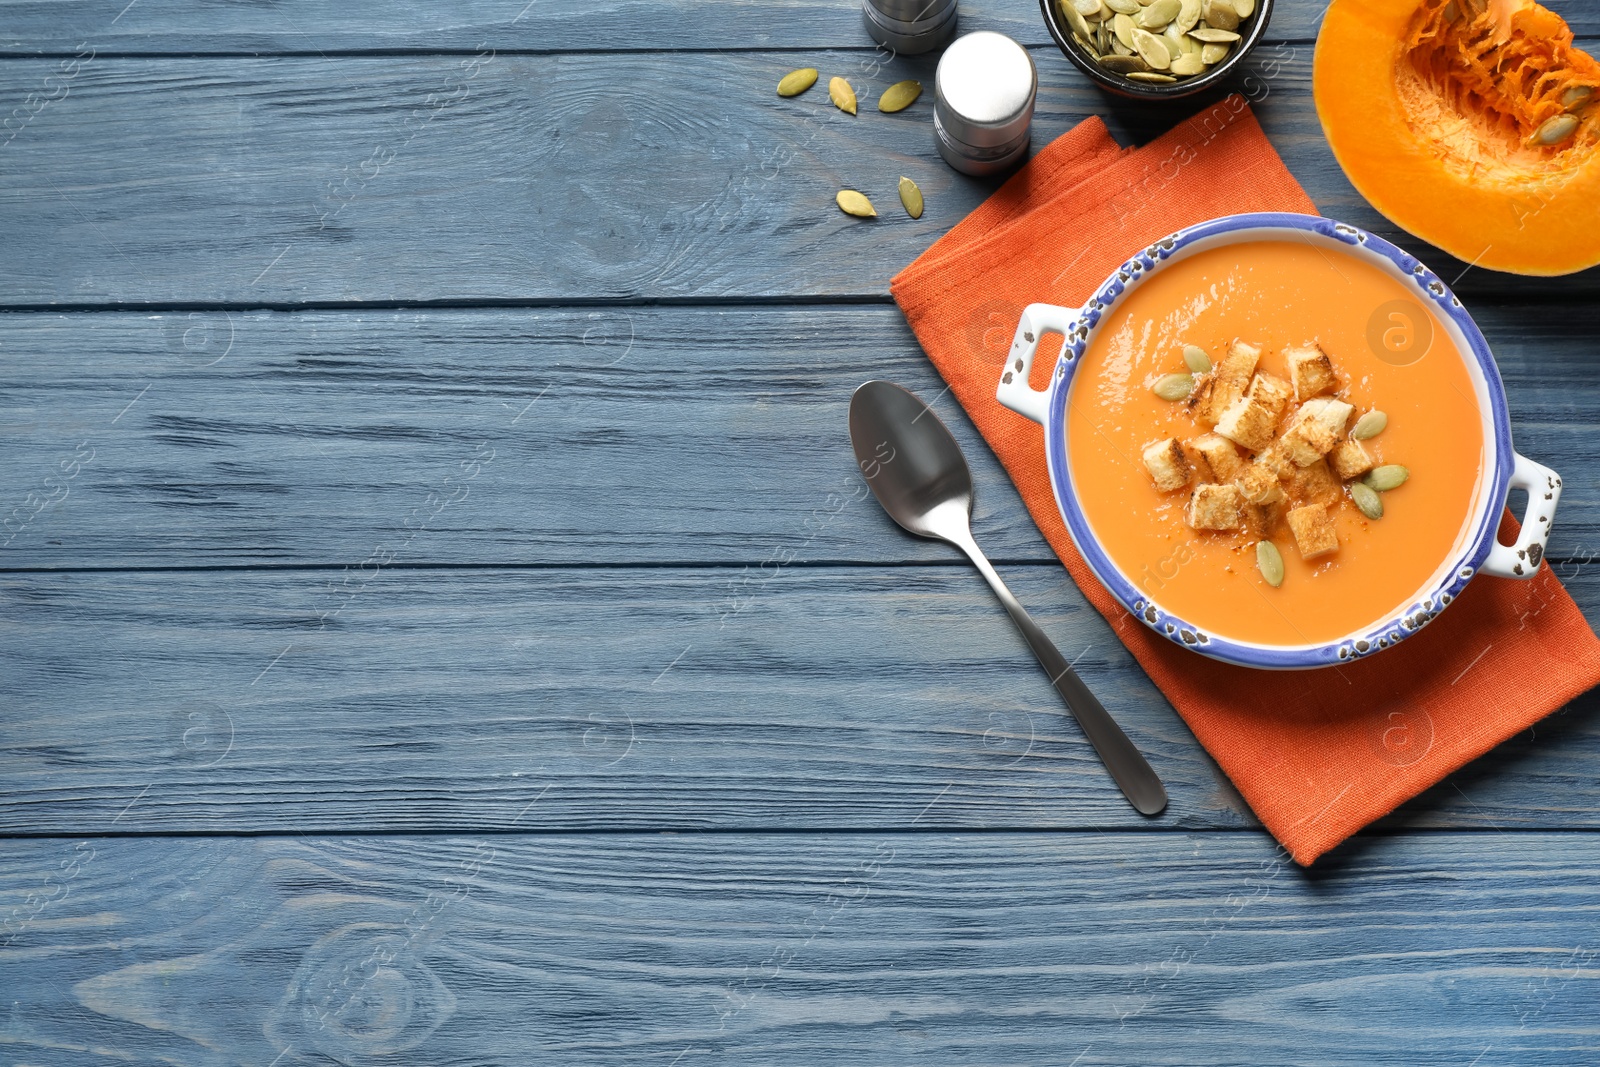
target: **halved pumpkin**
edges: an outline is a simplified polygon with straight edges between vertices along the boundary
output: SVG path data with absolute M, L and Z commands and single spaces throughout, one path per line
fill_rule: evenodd
M 1600 62 L 1573 46 L 1573 33 L 1561 18 L 1530 0 L 1333 0 L 1323 22 L 1315 53 L 1313 85 L 1317 112 L 1334 153 L 1354 187 L 1395 224 L 1471 264 L 1534 276 L 1566 274 L 1600 263 Z

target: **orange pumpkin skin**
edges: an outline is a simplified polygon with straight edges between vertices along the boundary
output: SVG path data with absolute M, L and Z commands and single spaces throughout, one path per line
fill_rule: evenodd
M 1572 32 L 1558 16 L 1529 0 L 1333 0 L 1323 22 L 1314 56 L 1313 89 L 1319 119 L 1336 158 L 1354 187 L 1395 224 L 1471 264 L 1519 274 L 1558 276 L 1600 264 L 1600 63 L 1572 46 Z M 1554 145 L 1540 140 L 1564 134 Z

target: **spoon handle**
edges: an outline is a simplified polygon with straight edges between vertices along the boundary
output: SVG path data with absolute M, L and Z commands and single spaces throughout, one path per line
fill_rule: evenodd
M 1016 599 L 974 541 L 959 544 L 986 579 L 1029 645 L 1124 795 L 1141 814 L 1152 816 L 1164 811 L 1168 798 L 1162 782 L 1134 744 L 1075 672 L 1069 663 Z

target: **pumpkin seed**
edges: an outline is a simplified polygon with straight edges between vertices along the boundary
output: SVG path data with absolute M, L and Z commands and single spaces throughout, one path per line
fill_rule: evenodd
M 1132 35 L 1135 28 L 1132 18 L 1125 13 L 1118 13 L 1114 18 L 1112 24 L 1116 39 L 1131 50 L 1135 46 Z
M 1240 40 L 1240 33 L 1208 26 L 1194 28 L 1189 32 L 1191 36 L 1205 43 L 1230 43 Z
M 814 68 L 802 68 L 790 72 L 781 79 L 777 88 L 777 94 L 781 97 L 791 97 L 799 95 L 809 89 L 817 81 L 819 74 L 818 70 Z
M 1545 146 L 1552 146 L 1567 140 L 1575 133 L 1579 125 L 1579 118 L 1572 114 L 1560 114 L 1545 120 L 1535 132 L 1531 142 Z
M 831 79 L 829 85 L 829 94 L 832 101 L 840 110 L 853 115 L 857 115 L 857 100 L 855 92 L 846 79 L 836 76 Z
M 1128 56 L 1116 54 L 1102 56 L 1099 61 L 1100 66 L 1114 73 L 1129 75 L 1136 72 L 1145 72 L 1149 69 L 1147 64 L 1137 56 Z
M 1585 85 L 1576 85 L 1570 87 L 1563 92 L 1560 98 L 1561 105 L 1566 109 L 1571 110 L 1579 108 L 1590 100 L 1594 93 L 1593 87 Z
M 1180 0 L 1154 0 L 1151 4 L 1143 9 L 1139 17 L 1139 26 L 1152 31 L 1162 30 L 1177 17 L 1181 9 Z
M 1353 501 L 1364 516 L 1370 520 L 1382 519 L 1384 511 L 1382 502 L 1378 492 L 1362 482 L 1358 481 L 1350 483 L 1350 494 Z
M 1286 575 L 1282 555 L 1273 542 L 1266 540 L 1257 542 L 1256 552 L 1257 566 L 1264 580 L 1274 588 L 1280 587 Z
M 1183 350 L 1184 361 L 1191 371 L 1196 374 L 1205 373 L 1212 369 L 1213 363 L 1209 356 L 1202 347 L 1195 345 L 1186 345 Z
M 858 217 L 877 217 L 877 212 L 867 197 L 858 191 L 846 189 L 839 191 L 836 195 L 836 204 L 847 214 Z
M 1363 480 L 1366 485 L 1372 489 L 1381 492 L 1386 492 L 1394 489 L 1405 483 L 1409 476 L 1409 470 L 1405 466 L 1396 464 L 1379 466 L 1370 472 Z
M 1202 7 L 1202 0 L 1181 0 L 1180 11 L 1175 21 L 1181 32 L 1186 33 L 1199 23 Z
M 912 179 L 902 176 L 899 180 L 898 190 L 901 201 L 908 215 L 914 219 L 920 219 L 924 209 L 924 198 L 920 189 Z
M 1192 391 L 1194 382 L 1192 375 L 1184 373 L 1176 373 L 1166 375 L 1156 381 L 1151 390 L 1160 398 L 1170 402 L 1174 402 L 1186 399 Z
M 1254 12 L 1256 5 L 1256 0 L 1233 0 L 1233 7 L 1241 20 L 1249 18 Z
M 1133 45 L 1142 59 L 1155 71 L 1165 71 L 1169 68 L 1172 56 L 1162 39 L 1146 30 L 1136 28 L 1132 31 Z
M 914 80 L 905 80 L 892 85 L 881 95 L 877 105 L 880 112 L 889 113 L 898 112 L 908 107 L 918 99 L 922 91 L 921 82 Z
M 1175 83 L 1178 79 L 1167 74 L 1150 71 L 1128 73 L 1126 77 L 1133 80 L 1154 83 Z
M 1379 435 L 1387 426 L 1387 415 L 1380 410 L 1371 410 L 1360 417 L 1351 432 L 1351 437 L 1356 440 L 1366 440 Z
M 1205 65 L 1197 53 L 1190 54 L 1186 53 L 1173 59 L 1169 68 L 1171 75 L 1188 76 L 1202 73 L 1205 69 Z
M 1074 33 L 1073 39 L 1082 49 L 1090 54 L 1093 58 L 1097 59 L 1102 55 L 1091 41 Z
M 1219 63 L 1226 58 L 1231 50 L 1232 45 L 1224 43 L 1206 43 L 1201 46 L 1200 54 L 1203 62 L 1209 66 Z M 1190 40 L 1194 39 L 1191 33 Z
M 1104 8 L 1101 0 L 1070 0 L 1070 6 L 1074 7 L 1085 19 L 1094 19 L 1099 17 Z
M 1092 32 L 1083 14 L 1070 2 L 1062 2 L 1058 7 L 1072 32 L 1080 38 L 1087 38 Z
M 1232 31 L 1237 29 L 1240 21 L 1237 11 L 1228 0 L 1205 0 L 1203 7 L 1203 18 L 1206 24 L 1214 28 Z
M 1132 49 L 1125 45 L 1119 40 L 1113 36 L 1111 41 L 1112 53 L 1120 57 L 1131 58 L 1138 58 Z M 1140 69 L 1148 69 L 1146 65 Z M 1142 59 L 1139 63 L 1143 64 Z
M 1182 44 L 1184 36 L 1174 24 L 1169 24 L 1159 35 L 1166 45 L 1171 59 L 1175 61 L 1185 53 Z
M 1181 50 L 1181 54 L 1188 55 L 1201 56 L 1203 47 L 1200 42 L 1180 31 L 1178 38 Z M 1175 29 L 1176 23 L 1168 28 L 1169 33 Z
M 1105 6 L 1113 12 L 1129 15 L 1136 14 L 1141 10 L 1137 0 L 1104 0 Z

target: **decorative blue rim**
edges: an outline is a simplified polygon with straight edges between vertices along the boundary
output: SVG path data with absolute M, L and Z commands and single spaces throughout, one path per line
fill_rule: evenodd
M 1454 600 L 1483 563 L 1494 544 L 1514 462 L 1508 410 L 1503 385 L 1487 341 L 1466 310 L 1441 279 L 1410 254 L 1383 239 L 1348 224 L 1320 216 L 1268 212 L 1233 215 L 1204 222 L 1161 239 L 1122 264 L 1078 312 L 1067 330 L 1052 378 L 1047 402 L 1046 459 L 1058 508 L 1080 552 L 1101 582 L 1142 622 L 1172 642 L 1211 657 L 1246 666 L 1269 669 L 1301 669 L 1335 666 L 1392 646 L 1420 630 Z M 1066 456 L 1065 409 L 1075 370 L 1098 324 L 1115 306 L 1129 286 L 1187 246 L 1208 238 L 1259 230 L 1264 239 L 1286 230 L 1312 233 L 1346 244 L 1355 252 L 1384 257 L 1396 266 L 1442 319 L 1457 325 L 1487 384 L 1489 408 L 1485 415 L 1485 436 L 1491 431 L 1496 444 L 1494 471 L 1480 497 L 1468 548 L 1457 555 L 1438 581 L 1407 606 L 1364 631 L 1322 644 L 1271 646 L 1217 637 L 1161 608 L 1126 577 L 1101 548 L 1079 506 Z

